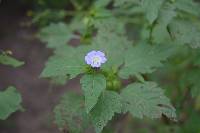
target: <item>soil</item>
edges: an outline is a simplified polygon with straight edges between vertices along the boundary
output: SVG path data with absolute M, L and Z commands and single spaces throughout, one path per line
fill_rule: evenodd
M 71 81 L 64 86 L 54 86 L 47 80 L 39 78 L 40 73 L 44 67 L 45 63 L 52 52 L 51 50 L 46 48 L 44 44 L 34 37 L 37 30 L 32 27 L 23 26 L 30 19 L 26 17 L 24 8 L 18 6 L 16 1 L 0 1 L 0 50 L 11 50 L 14 57 L 25 62 L 25 65 L 19 68 L 15 69 L 11 67 L 0 65 L 0 90 L 4 89 L 11 85 L 15 86 L 21 94 L 23 99 L 23 103 L 22 104 L 25 110 L 23 113 L 19 111 L 10 116 L 8 120 L 4 121 L 0 121 L 0 133 L 59 133 L 58 128 L 53 124 L 52 112 L 53 108 L 58 102 L 61 95 L 65 92 L 72 88 L 79 91 L 80 86 L 77 79 Z

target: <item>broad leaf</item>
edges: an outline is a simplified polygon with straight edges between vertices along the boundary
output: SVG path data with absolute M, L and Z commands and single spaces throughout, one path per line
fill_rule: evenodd
M 173 37 L 176 42 L 177 43 L 183 45 L 183 44 L 187 44 L 191 46 L 193 48 L 195 48 L 200 47 L 200 37 L 199 39 L 200 34 L 200 30 L 199 26 L 194 24 L 194 23 L 188 21 L 180 20 L 175 20 L 177 21 L 172 21 L 174 22 L 170 24 L 170 31 Z
M 157 19 L 159 12 L 160 9 L 162 5 L 165 0 L 141 0 L 141 6 L 144 11 L 146 15 L 146 17 L 150 24 L 151 24 Z
M 178 9 L 184 12 L 189 13 L 198 17 L 199 17 L 200 13 L 200 7 L 199 9 L 200 4 L 196 2 L 193 1 L 195 0 L 176 0 L 175 5 L 177 8 Z
M 89 120 L 84 108 L 84 98 L 81 96 L 75 93 L 70 92 L 66 94 L 62 97 L 62 98 L 59 104 L 55 107 L 54 111 L 55 115 L 55 122 L 61 131 L 66 129 L 70 132 L 75 133 L 82 133 L 84 129 L 88 126 L 89 122 Z
M 84 75 L 81 79 L 80 84 L 81 82 L 82 90 L 84 91 L 85 99 L 85 103 L 86 111 L 89 113 L 90 110 L 94 107 L 97 102 L 99 97 L 101 94 L 106 88 L 106 80 L 104 76 L 100 74 L 93 74 L 88 75 Z
M 145 74 L 143 73 L 150 73 L 154 71 L 155 69 L 156 68 L 162 66 L 161 61 L 163 61 L 165 60 L 171 55 L 174 48 L 172 46 L 166 45 L 157 45 L 153 46 L 145 44 L 140 44 L 138 45 L 130 48 L 124 53 L 125 55 L 125 63 L 121 70 L 119 72 L 119 76 L 122 78 L 127 78 L 132 75 L 135 75 L 139 73 Z
M 54 48 L 64 45 L 68 44 L 67 43 L 73 36 L 71 29 L 65 24 L 63 23 L 59 23 L 55 24 L 53 23 L 48 26 L 43 28 L 42 28 L 39 34 L 39 38 L 44 42 L 46 42 L 48 47 L 50 48 Z
M 20 109 L 21 106 L 20 106 L 22 99 L 21 100 L 21 95 L 17 92 L 16 88 L 12 87 L 8 87 L 5 91 L 0 92 L 0 119 L 3 120 L 7 119 L 10 115 Z
M 174 108 L 171 104 L 169 100 L 164 94 L 163 90 L 157 86 L 157 84 L 153 82 L 146 82 L 142 83 L 134 83 L 129 85 L 125 88 L 122 90 L 121 95 L 124 101 L 124 107 L 125 111 L 129 111 L 133 116 L 133 117 L 144 118 L 142 117 L 156 118 L 160 118 L 162 115 L 163 114 L 167 116 L 167 117 L 171 119 L 175 119 L 176 117 L 175 109 Z
M 98 102 L 92 110 L 91 112 L 91 116 L 90 116 L 92 120 L 94 126 L 97 133 L 101 133 L 101 132 L 106 125 L 107 125 L 108 121 L 112 119 L 112 118 L 115 114 L 116 113 L 120 113 L 121 111 L 122 104 L 121 103 L 121 99 L 119 95 L 115 92 L 111 91 L 105 91 L 101 96 Z
M 96 25 L 97 28 L 99 29 L 97 35 L 93 40 L 92 44 L 92 48 L 98 50 L 103 51 L 106 55 L 108 61 L 102 66 L 103 68 L 108 69 L 112 67 L 118 67 L 123 64 L 124 57 L 123 55 L 125 51 L 125 49 L 131 46 L 131 43 L 125 36 L 124 24 L 119 22 L 117 19 L 116 19 L 113 18 L 106 21 L 99 21 Z M 118 22 L 120 23 L 117 23 Z
M 167 29 L 167 27 L 169 24 L 177 14 L 175 10 L 175 6 L 171 4 L 164 4 L 160 12 L 159 16 L 157 20 L 157 24 L 154 26 L 152 34 L 153 38 L 153 41 L 157 43 L 161 43 L 165 42 L 169 40 L 171 40 L 170 34 L 169 33 Z
M 84 58 L 84 54 L 81 54 L 81 51 L 75 51 L 75 48 L 70 47 L 69 46 L 67 50 L 67 48 L 65 49 L 67 53 L 68 54 L 63 54 L 59 55 L 59 54 L 56 55 L 51 57 L 46 64 L 46 66 L 41 75 L 43 77 L 51 77 L 64 76 L 69 75 L 70 79 L 71 79 L 84 72 L 85 65 Z
M 0 64 L 8 65 L 14 67 L 18 67 L 24 64 L 24 62 L 17 60 L 14 58 L 6 54 L 0 54 Z

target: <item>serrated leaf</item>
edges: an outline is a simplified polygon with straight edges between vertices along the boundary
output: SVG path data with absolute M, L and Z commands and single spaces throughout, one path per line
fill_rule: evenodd
M 183 44 L 187 44 L 191 46 L 192 48 L 196 48 L 200 47 L 200 37 L 199 39 L 200 33 L 200 28 L 196 25 L 195 24 L 188 21 L 180 20 L 175 20 L 177 21 L 172 21 L 174 22 L 170 24 L 170 30 L 171 34 L 176 42 L 177 43 L 183 45 Z
M 129 85 L 125 88 L 122 90 L 121 95 L 124 101 L 124 106 L 125 110 L 130 112 L 133 116 L 133 117 L 144 118 L 142 117 L 156 118 L 160 118 L 162 115 L 163 114 L 167 116 L 167 117 L 171 119 L 175 119 L 176 117 L 175 109 L 171 104 L 169 100 L 164 94 L 163 90 L 157 86 L 157 84 L 153 82 L 145 82 L 143 83 L 134 83 Z
M 172 4 L 165 4 L 160 11 L 159 15 L 157 19 L 157 23 L 153 29 L 152 35 L 153 37 L 153 41 L 156 43 L 161 43 L 165 42 L 169 40 L 171 40 L 170 35 L 167 29 L 167 27 L 169 24 L 177 14 L 175 10 L 175 6 Z
M 150 73 L 154 71 L 155 69 L 156 68 L 162 66 L 161 60 L 162 61 L 163 61 L 167 59 L 172 53 L 173 49 L 173 47 L 169 45 L 157 45 L 153 46 L 145 44 L 140 44 L 138 45 L 130 48 L 124 53 L 125 55 L 125 63 L 124 65 L 119 72 L 119 76 L 122 78 L 127 78 L 132 75 L 138 74 L 139 73 L 143 74 L 146 73 Z
M 152 24 L 156 19 L 158 17 L 159 11 L 162 5 L 165 0 L 141 0 L 141 6 L 144 11 L 146 15 L 146 17 L 150 24 Z
M 18 67 L 24 64 L 24 62 L 17 60 L 14 58 L 6 54 L 0 54 L 0 64 L 8 65 L 14 67 Z
M 46 27 L 42 28 L 38 36 L 39 36 L 40 39 L 44 42 L 46 42 L 48 47 L 50 48 L 54 48 L 64 45 L 68 44 L 67 43 L 73 36 L 71 29 L 65 24 L 60 22 L 61 23 L 54 24 L 56 23 L 53 23 Z
M 200 13 L 200 7 L 199 9 L 200 4 L 196 2 L 193 1 L 195 0 L 176 0 L 175 5 L 177 8 L 178 9 L 185 12 L 189 13 L 198 17 L 199 17 Z
M 91 75 L 87 74 L 88 75 L 84 75 L 81 79 L 80 82 L 82 87 L 81 87 L 84 92 L 85 100 L 85 105 L 87 113 L 89 113 L 92 108 L 94 107 L 97 102 L 99 97 L 106 88 L 106 81 L 105 77 L 101 74 L 92 74 L 94 75 L 90 74 Z
M 96 28 L 98 28 L 98 32 L 96 37 L 93 40 L 92 45 L 93 49 L 96 49 L 105 52 L 106 56 L 108 60 L 102 67 L 106 69 L 108 69 L 112 67 L 116 67 L 116 68 L 122 65 L 124 58 L 123 53 L 126 51 L 124 50 L 130 46 L 131 46 L 131 42 L 125 37 L 124 23 L 120 23 L 120 21 L 116 19 L 112 18 L 111 18 L 104 21 L 100 21 L 96 24 Z M 117 49 L 118 50 L 113 50 L 113 49 Z
M 82 52 L 74 49 L 76 48 L 68 47 L 69 49 L 66 48 L 65 51 L 66 49 L 67 54 L 63 54 L 59 53 L 62 55 L 56 54 L 56 55 L 51 57 L 46 64 L 46 66 L 41 75 L 41 77 L 47 77 L 45 78 L 51 77 L 64 76 L 69 75 L 70 80 L 71 79 L 84 72 L 85 66 L 86 65 L 84 61 L 84 57 L 85 53 L 83 54 L 80 53 Z
M 121 111 L 122 104 L 121 103 L 121 99 L 119 95 L 115 92 L 111 91 L 105 91 L 101 96 L 98 102 L 92 110 L 90 114 L 91 116 L 92 121 L 96 131 L 96 133 L 100 133 L 107 124 L 109 120 L 111 120 L 115 113 L 120 113 Z
M 89 126 L 89 120 L 84 108 L 84 98 L 81 96 L 75 93 L 69 92 L 71 93 L 66 93 L 62 98 L 59 104 L 55 107 L 54 111 L 55 115 L 55 122 L 59 128 L 59 129 L 63 130 L 66 129 L 70 132 L 75 133 L 82 133 L 84 129 L 88 126 Z
M 8 87 L 5 91 L 0 92 L 0 119 L 3 120 L 7 119 L 11 114 L 20 109 L 21 106 L 20 106 L 22 99 L 21 100 L 21 95 L 17 92 L 16 88 L 12 87 Z

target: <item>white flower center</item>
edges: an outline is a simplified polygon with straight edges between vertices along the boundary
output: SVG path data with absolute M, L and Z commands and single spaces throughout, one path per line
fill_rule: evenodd
M 99 58 L 101 57 L 95 56 L 93 58 L 93 63 L 96 63 L 94 64 L 99 63 L 100 63 L 101 59 Z

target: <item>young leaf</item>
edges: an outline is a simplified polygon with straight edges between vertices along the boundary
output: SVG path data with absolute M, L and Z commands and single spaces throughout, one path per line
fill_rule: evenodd
M 119 72 L 119 76 L 122 78 L 127 78 L 132 75 L 140 73 L 144 74 L 145 73 L 150 73 L 154 71 L 155 69 L 156 68 L 162 66 L 161 61 L 163 61 L 165 60 L 171 55 L 174 48 L 172 46 L 166 45 L 157 45 L 153 46 L 145 44 L 140 44 L 136 46 L 129 48 L 125 53 L 125 63 L 121 70 Z
M 120 113 L 121 111 L 122 104 L 121 103 L 121 99 L 119 95 L 115 92 L 111 91 L 105 91 L 101 96 L 98 102 L 92 110 L 90 114 L 90 116 L 96 131 L 96 133 L 101 133 L 101 132 L 106 125 L 107 125 L 108 121 L 112 119 L 112 118 L 115 114 L 116 113 Z
M 99 97 L 106 88 L 106 80 L 104 76 L 100 74 L 96 75 L 92 74 L 88 75 L 84 75 L 81 79 L 80 84 L 81 82 L 82 90 L 84 91 L 85 99 L 85 104 L 87 113 L 89 113 L 92 108 L 94 107 L 97 102 Z
M 157 84 L 153 82 L 145 82 L 143 83 L 134 83 L 129 85 L 125 88 L 122 90 L 121 95 L 124 101 L 124 106 L 125 110 L 130 112 L 133 116 L 134 117 L 142 118 L 146 116 L 146 117 L 153 118 L 160 118 L 162 115 L 163 114 L 167 116 L 167 117 L 171 119 L 175 119 L 176 117 L 175 109 L 174 108 L 171 104 L 169 100 L 164 94 L 163 90 L 157 86 Z
M 8 65 L 14 67 L 18 67 L 24 64 L 24 62 L 20 61 L 17 60 L 10 56 L 6 54 L 0 54 L 0 64 Z
M 50 48 L 56 48 L 63 45 L 66 45 L 69 40 L 73 37 L 71 29 L 65 24 L 63 23 L 59 23 L 55 24 L 53 23 L 48 26 L 43 28 L 42 28 L 39 34 L 39 38 L 44 42 L 47 42 L 47 46 Z
M 200 33 L 200 28 L 196 25 L 188 21 L 182 20 L 178 20 L 174 21 L 169 25 L 170 27 L 170 31 L 172 35 L 173 36 L 175 41 L 179 44 L 187 44 L 191 46 L 192 48 L 196 48 L 200 47 L 200 37 L 199 39 Z
M 62 98 L 59 104 L 55 107 L 54 111 L 55 115 L 55 122 L 61 131 L 62 130 L 66 129 L 70 131 L 68 132 L 77 133 L 82 133 L 84 129 L 88 126 L 89 122 L 89 120 L 84 108 L 84 98 L 81 96 L 75 93 L 69 92 L 71 93 L 66 93 Z
M 12 87 L 8 87 L 5 91 L 0 92 L 0 120 L 4 120 L 8 118 L 12 113 L 18 110 L 19 110 L 21 101 L 22 101 L 21 96 L 17 91 L 16 88 Z

